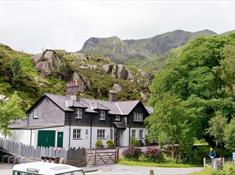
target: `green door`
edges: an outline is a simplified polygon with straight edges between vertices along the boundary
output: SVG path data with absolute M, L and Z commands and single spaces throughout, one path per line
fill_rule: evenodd
M 57 137 L 57 147 L 63 147 L 63 132 L 58 132 Z
M 50 147 L 55 147 L 55 131 L 51 130 L 39 130 L 38 133 L 38 146 L 48 147 L 52 146 Z

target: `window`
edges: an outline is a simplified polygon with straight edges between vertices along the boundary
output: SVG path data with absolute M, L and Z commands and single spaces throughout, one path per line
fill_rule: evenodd
M 38 109 L 34 109 L 33 112 L 33 119 L 38 119 Z
M 136 130 L 132 130 L 132 138 L 136 138 Z
M 73 138 L 74 140 L 79 139 L 81 139 L 81 129 L 73 129 Z
M 141 113 L 134 113 L 134 121 L 139 122 L 143 122 L 143 114 Z
M 97 139 L 105 139 L 105 130 L 103 129 L 98 129 L 97 132 Z
M 143 135 L 143 130 L 139 130 L 139 139 L 143 139 L 144 138 Z
M 115 121 L 120 121 L 121 119 L 119 115 L 115 116 Z
M 77 108 L 75 112 L 75 118 L 80 119 L 82 119 L 83 112 L 81 108 Z
M 100 120 L 105 120 L 105 115 L 106 115 L 105 111 L 100 111 Z

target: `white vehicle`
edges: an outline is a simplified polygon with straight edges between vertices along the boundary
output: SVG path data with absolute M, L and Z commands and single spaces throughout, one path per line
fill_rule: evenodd
M 35 163 L 30 163 L 18 164 L 13 167 L 13 174 L 11 175 L 85 175 L 82 169 L 72 166 L 63 164 L 59 164 L 42 162 L 33 162 Z

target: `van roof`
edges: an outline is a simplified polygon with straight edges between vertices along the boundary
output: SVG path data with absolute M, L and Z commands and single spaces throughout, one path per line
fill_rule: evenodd
M 32 163 L 27 163 L 15 165 L 13 168 L 13 170 L 18 171 L 29 172 L 38 174 L 43 175 L 51 175 L 63 173 L 67 172 L 71 172 L 81 170 L 83 169 L 72 166 L 64 164 L 47 163 L 45 162 L 34 162 Z

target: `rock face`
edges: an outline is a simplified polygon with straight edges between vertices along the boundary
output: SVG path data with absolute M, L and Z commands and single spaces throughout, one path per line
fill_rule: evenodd
M 123 65 L 121 64 L 107 64 L 103 66 L 103 69 L 106 74 L 109 74 L 116 78 L 121 79 L 127 80 L 128 79 L 132 79 L 134 78 L 130 71 Z
M 72 78 L 72 80 L 77 80 L 78 82 L 79 87 L 80 87 L 82 92 L 86 91 L 84 90 L 89 90 L 91 88 L 91 84 L 89 80 L 85 76 L 81 75 L 80 75 L 76 72 L 74 72 Z
M 53 50 L 45 50 L 44 52 L 36 55 L 31 58 L 33 58 L 33 62 L 35 66 L 35 67 L 42 75 L 47 76 L 53 74 L 51 73 L 56 73 L 62 76 L 62 77 L 67 76 L 68 72 L 67 66 L 64 60 L 58 57 L 55 51 Z

